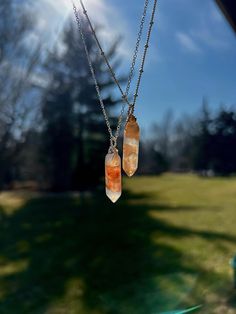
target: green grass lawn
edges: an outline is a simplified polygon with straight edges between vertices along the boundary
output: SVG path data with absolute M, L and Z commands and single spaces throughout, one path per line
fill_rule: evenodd
M 86 195 L 82 197 L 44 196 L 19 193 L 0 193 L 0 314 L 157 314 L 202 304 L 201 310 L 195 313 L 216 314 L 236 314 L 236 293 L 233 288 L 232 272 L 229 261 L 236 252 L 236 179 L 202 179 L 192 175 L 176 175 L 168 174 L 161 177 L 138 177 L 124 180 L 125 190 L 121 199 L 114 205 L 100 193 Z

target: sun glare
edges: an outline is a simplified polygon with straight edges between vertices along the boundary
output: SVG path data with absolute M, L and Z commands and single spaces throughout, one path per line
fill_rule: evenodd
M 100 30 L 100 37 L 104 47 L 111 42 L 111 40 L 116 38 L 120 35 L 126 33 L 126 37 L 124 39 L 121 43 L 118 49 L 119 53 L 125 57 L 129 56 L 130 48 L 130 34 L 126 32 L 129 28 L 128 25 L 121 15 L 117 7 L 113 5 L 110 1 L 100 0 L 83 0 L 84 5 L 88 11 L 91 18 L 93 24 L 96 25 L 102 26 Z M 73 9 L 71 0 L 60 0 L 56 1 L 52 0 L 41 0 L 41 6 L 44 7 L 44 5 L 49 5 L 51 9 L 48 14 L 45 10 L 42 13 L 42 15 L 46 20 L 47 29 L 51 28 L 55 28 L 60 31 L 56 33 L 58 33 L 62 30 L 63 26 L 69 15 L 73 16 Z M 81 6 L 79 0 L 73 0 L 73 1 L 81 13 Z M 122 20 L 122 23 L 119 22 Z
M 95 13 L 96 12 L 96 16 L 98 16 L 98 12 L 104 12 L 106 9 L 106 7 L 104 3 L 104 0 L 84 0 L 84 3 L 87 8 L 91 11 L 91 14 L 95 16 L 95 14 L 93 14 L 93 12 Z M 56 2 L 53 0 L 48 0 L 48 4 L 49 2 L 54 8 L 62 13 L 66 13 L 71 10 L 72 6 L 72 1 L 70 0 L 60 0 Z M 79 9 L 80 8 L 80 4 L 79 0 L 73 0 L 73 1 Z

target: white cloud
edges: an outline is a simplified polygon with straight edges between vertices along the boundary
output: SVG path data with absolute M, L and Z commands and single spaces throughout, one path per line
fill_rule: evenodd
M 212 1 L 206 1 L 198 13 L 197 18 L 194 10 L 193 15 L 189 22 L 187 26 L 184 30 L 178 29 L 175 35 L 178 42 L 184 50 L 190 53 L 195 54 L 207 54 L 215 52 L 224 52 L 231 49 L 230 48 L 232 45 L 232 33 L 230 29 L 226 20 L 220 11 L 217 5 Z
M 202 49 L 205 49 L 209 48 L 215 50 L 225 50 L 229 48 L 231 44 L 231 33 L 228 27 L 226 20 L 223 16 L 218 7 L 213 2 L 209 2 L 204 11 L 198 25 L 197 25 L 189 30 L 189 34 L 198 42 Z
M 192 36 L 198 40 L 201 44 L 210 47 L 208 48 L 219 49 L 228 49 L 229 45 L 229 43 L 226 39 L 224 33 L 223 35 L 220 33 L 219 32 L 210 30 L 206 28 L 202 28 L 200 29 L 191 31 Z
M 187 51 L 193 53 L 198 54 L 202 52 L 201 49 L 196 42 L 189 34 L 182 32 L 177 32 L 176 35 L 176 37 L 181 46 Z

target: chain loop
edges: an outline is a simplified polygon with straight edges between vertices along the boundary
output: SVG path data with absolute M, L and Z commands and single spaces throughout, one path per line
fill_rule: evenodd
M 114 136 L 112 136 L 110 140 L 111 147 L 113 147 L 115 149 L 117 145 L 117 138 Z

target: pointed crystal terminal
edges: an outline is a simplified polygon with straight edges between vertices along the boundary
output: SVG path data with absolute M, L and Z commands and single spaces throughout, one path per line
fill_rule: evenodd
M 128 176 L 131 177 L 136 171 L 138 167 L 139 142 L 140 134 L 139 126 L 135 118 L 132 114 L 129 118 L 125 127 L 124 133 L 123 146 L 123 169 Z
M 105 174 L 106 190 L 106 194 L 110 200 L 114 203 L 118 200 L 121 195 L 121 185 L 122 187 L 121 180 L 121 159 L 116 148 L 112 151 L 108 152 L 108 153 L 105 158 Z

